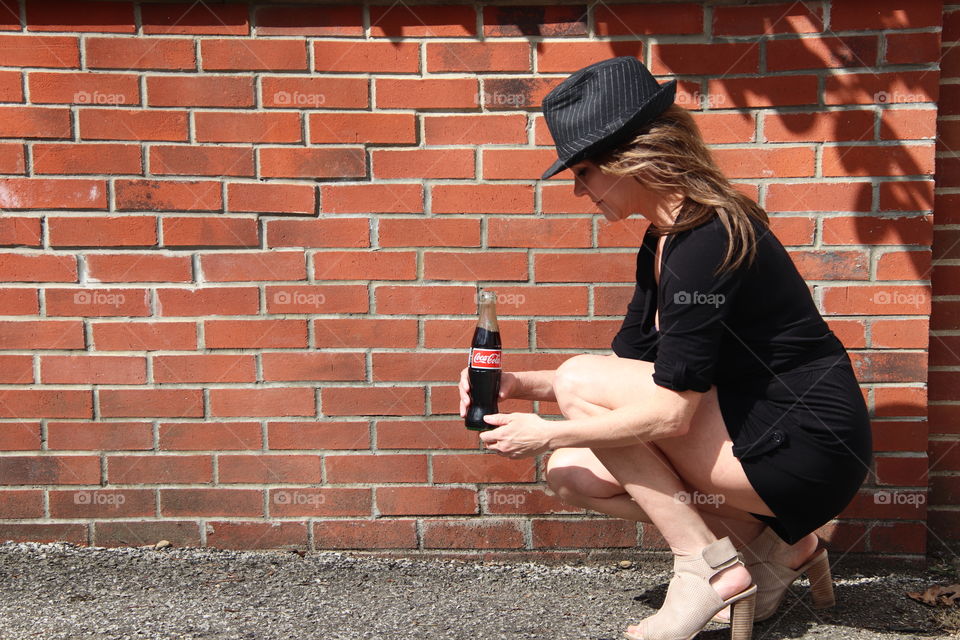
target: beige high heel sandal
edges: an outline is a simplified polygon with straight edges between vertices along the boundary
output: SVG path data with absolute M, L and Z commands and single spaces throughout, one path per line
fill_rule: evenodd
M 721 598 L 710 583 L 710 579 L 723 570 L 742 563 L 732 542 L 726 537 L 704 547 L 700 554 L 688 556 L 678 556 L 674 558 L 674 573 L 669 584 L 664 604 L 657 613 L 640 621 L 643 634 L 639 636 L 625 631 L 624 636 L 630 640 L 689 640 L 698 634 L 717 612 L 728 606 L 732 609 L 731 640 L 751 640 L 757 587 L 753 584 L 743 591 L 725 600 Z
M 808 576 L 811 586 L 811 594 L 814 609 L 830 608 L 836 604 L 827 550 L 820 546 L 801 567 L 794 569 L 770 560 L 777 548 L 787 545 L 771 528 L 766 527 L 759 536 L 741 549 L 741 555 L 758 589 L 756 602 L 754 622 L 765 620 L 772 617 L 782 603 L 791 584 L 804 573 Z M 714 616 L 713 621 L 727 624 L 729 619 Z

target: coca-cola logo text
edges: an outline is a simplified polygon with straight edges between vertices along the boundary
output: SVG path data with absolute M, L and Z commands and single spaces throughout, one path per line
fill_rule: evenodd
M 479 349 L 473 348 L 471 352 L 470 366 L 476 368 L 501 369 L 501 350 L 497 349 L 490 350 L 486 349 Z

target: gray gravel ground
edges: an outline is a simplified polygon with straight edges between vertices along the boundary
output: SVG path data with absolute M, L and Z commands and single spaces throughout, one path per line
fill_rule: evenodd
M 653 612 L 663 600 L 670 567 L 668 556 L 637 552 L 632 567 L 624 568 L 612 561 L 559 565 L 390 557 L 334 552 L 234 551 L 211 549 L 90 548 L 64 543 L 8 543 L 0 544 L 0 640 L 109 638 L 158 639 L 321 639 L 399 638 L 477 640 L 509 638 L 618 639 L 626 626 Z M 777 616 L 754 627 L 754 640 L 834 638 L 867 639 L 952 637 L 934 625 L 930 610 L 903 595 L 942 581 L 919 566 L 899 560 L 851 559 L 850 555 L 834 565 L 838 606 L 828 611 L 810 611 L 806 581 L 798 581 Z M 728 628 L 713 624 L 697 638 L 704 640 L 728 639 Z

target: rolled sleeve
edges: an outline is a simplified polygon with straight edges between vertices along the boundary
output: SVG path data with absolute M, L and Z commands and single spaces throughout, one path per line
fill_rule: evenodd
M 652 379 L 657 385 L 677 391 L 692 390 L 705 393 L 714 382 L 726 321 L 732 311 L 743 276 L 743 267 L 714 276 L 726 253 L 728 234 L 718 220 L 708 223 L 674 236 L 663 256 L 658 299 L 660 306 L 660 334 Z

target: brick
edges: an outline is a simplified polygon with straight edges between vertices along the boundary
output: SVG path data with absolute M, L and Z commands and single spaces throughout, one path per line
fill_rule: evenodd
M 880 183 L 880 198 L 879 207 L 880 211 L 894 210 L 909 211 L 928 211 L 933 209 L 934 193 L 934 185 L 932 181 L 898 181 Z
M 138 104 L 141 99 L 136 75 L 128 74 L 57 72 L 32 72 L 28 77 L 31 103 L 55 103 L 94 105 Z
M 370 247 L 370 221 L 366 218 L 347 218 L 339 217 L 327 219 L 283 220 L 271 220 L 266 223 L 267 247 L 297 247 L 302 248 L 325 247 Z M 385 220 L 380 220 L 381 227 Z
M 915 244 L 923 246 L 930 246 L 932 238 L 931 216 L 887 217 L 845 217 L 826 217 L 822 222 L 822 240 L 824 244 Z
M 734 36 L 785 33 L 814 33 L 823 31 L 822 6 L 811 6 L 801 3 L 792 3 L 788 4 L 767 4 L 756 6 L 717 6 L 713 8 L 712 34 L 716 36 Z
M 774 76 L 755 78 L 735 78 L 711 79 L 707 81 L 708 90 L 705 98 L 709 106 L 716 109 L 749 107 L 754 108 L 802 105 L 817 105 L 819 101 L 818 77 L 811 75 L 792 75 L 790 76 Z
M 881 352 L 856 353 L 851 355 L 857 379 L 862 382 L 909 382 L 926 379 L 927 356 L 923 353 L 913 352 L 903 353 L 883 351 Z
M 477 323 L 468 317 L 460 320 L 429 319 L 423 321 L 424 327 L 424 337 L 423 346 L 428 349 L 443 348 L 463 349 L 470 340 Z M 504 320 L 502 316 L 498 321 L 502 340 L 512 348 L 523 349 L 529 348 L 528 331 L 528 322 L 524 320 Z M 519 300 L 515 298 L 504 298 L 498 303 L 501 317 L 505 311 L 513 312 L 519 305 Z
M 159 210 L 182 211 L 219 211 L 223 208 L 220 183 L 215 181 L 131 180 L 117 179 L 115 183 L 115 199 L 117 210 L 139 210 L 154 211 Z M 168 218 L 162 220 L 165 247 L 180 244 L 177 240 L 185 231 L 201 226 L 212 232 L 231 223 L 234 227 L 242 222 L 237 219 L 216 223 L 210 218 Z M 206 245 L 210 241 L 203 241 L 195 244 Z M 254 219 L 242 221 L 256 224 Z
M 327 318 L 314 320 L 315 348 L 334 347 L 358 347 L 365 348 L 382 347 L 415 348 L 417 344 L 417 320 L 413 319 L 347 318 Z
M 433 483 L 484 483 L 507 482 L 534 482 L 536 471 L 536 460 L 530 458 L 513 460 L 504 458 L 494 453 L 474 453 L 434 455 L 432 459 L 433 473 Z
M 135 31 L 133 5 L 129 2 L 86 1 L 81 5 L 65 0 L 54 0 L 38 4 L 31 3 L 26 6 L 26 23 L 31 31 L 65 31 L 131 33 Z
M 313 279 L 318 281 L 331 280 L 415 280 L 417 276 L 417 253 L 412 251 L 398 251 L 378 250 L 376 251 L 325 251 L 315 253 L 313 257 L 314 264 Z
M 928 461 L 926 456 L 919 457 L 877 457 L 875 461 L 877 472 L 877 484 L 882 485 L 911 486 L 927 486 L 927 478 Z M 930 466 L 931 470 L 936 469 L 936 460 L 933 459 Z
M 17 34 L 15 35 L 0 35 L 0 48 L 4 53 L 4 62 L 6 66 L 23 67 L 70 68 L 79 69 L 79 38 L 72 36 L 46 36 Z
M 378 227 L 378 241 L 380 246 L 385 247 L 445 246 L 480 247 L 480 219 L 464 219 L 458 216 L 452 216 L 448 218 L 432 217 L 428 220 L 416 219 L 380 219 Z
M 204 405 L 202 390 L 179 388 L 177 389 L 99 389 L 100 417 L 202 417 Z
M 341 380 L 365 380 L 365 361 L 363 353 L 344 353 L 340 352 L 326 353 L 274 353 L 262 353 L 263 381 L 318 381 Z
M 106 316 L 150 316 L 149 291 L 145 289 L 113 288 L 78 288 L 68 289 L 46 288 L 44 292 L 48 316 L 83 316 L 87 317 Z
M 0 349 L 85 349 L 83 322 L 73 320 L 63 321 L 55 320 L 15 321 L 0 321 Z
M 78 545 L 88 545 L 87 525 L 83 523 L 71 524 L 15 523 L 9 524 L 0 524 L 0 538 L 16 542 L 69 542 Z
M 188 38 L 144 38 L 135 36 L 127 38 L 119 37 L 89 37 L 84 40 L 86 65 L 91 69 L 158 70 L 195 70 L 197 66 L 193 41 Z
M 141 357 L 118 356 L 74 355 L 42 355 L 40 359 L 40 381 L 45 384 L 146 384 L 146 360 Z
M 205 421 L 201 422 L 182 422 L 160 423 L 158 430 L 158 450 L 164 451 L 243 450 L 257 450 L 262 447 L 261 428 L 258 422 L 220 422 Z
M 124 489 L 120 490 L 98 489 L 100 490 L 82 490 L 48 491 L 49 499 L 50 517 L 55 518 L 84 518 L 155 517 L 153 490 Z
M 871 324 L 871 335 L 872 341 L 871 345 L 875 348 L 927 348 L 929 336 L 929 322 L 924 319 L 902 319 L 892 320 L 876 319 Z M 930 344 L 931 350 L 931 361 L 933 358 L 933 344 Z
M 838 147 L 830 146 L 824 147 L 822 161 L 823 175 L 828 177 L 837 176 L 900 175 L 932 175 L 934 170 L 934 146 L 930 144 L 907 145 L 899 144 L 895 146 L 850 146 Z
M 189 282 L 193 280 L 191 260 L 189 256 L 151 255 L 135 254 L 88 254 L 85 259 L 86 274 L 89 280 L 106 283 L 113 282 Z
M 476 449 L 478 442 L 476 434 L 465 429 L 461 420 L 377 420 L 377 449 L 437 449 L 441 450 L 458 449 Z
M 925 451 L 927 444 L 927 422 L 915 421 L 874 421 L 872 424 L 874 452 L 921 451 Z
M 0 71 L 0 101 L 5 102 L 24 102 L 23 79 L 23 73 L 19 71 L 10 70 L 8 71 Z M 33 75 L 37 75 L 43 72 L 33 72 Z
M 33 168 L 35 174 L 137 174 L 143 174 L 141 148 L 136 145 L 108 144 L 48 144 L 38 143 L 33 146 Z
M 451 79 L 418 79 L 406 78 L 400 79 L 380 77 L 374 79 L 376 90 L 376 108 L 381 109 L 399 108 L 406 109 L 455 109 L 462 108 L 471 109 L 479 106 L 478 80 L 465 78 Z
M 496 180 L 500 179 L 511 180 L 524 179 L 539 180 L 545 168 L 550 166 L 556 159 L 556 153 L 551 150 L 507 149 L 484 149 L 482 155 L 482 175 L 485 180 Z
M 151 173 L 155 175 L 214 176 L 233 176 L 254 177 L 253 152 L 249 147 L 204 147 L 189 145 L 153 145 L 150 149 L 149 161 Z
M 768 212 L 818 211 L 837 212 L 852 211 L 850 212 L 870 211 L 872 197 L 870 184 L 854 182 L 842 183 L 824 183 L 803 183 L 783 184 L 775 183 L 768 185 L 764 206 Z
M 930 297 L 926 287 L 902 285 L 891 285 L 887 287 L 878 286 L 822 287 L 823 295 L 823 306 L 828 314 L 871 315 L 923 315 L 929 312 Z
M 303 251 L 291 250 L 289 251 L 255 251 L 236 253 L 218 253 L 204 254 L 200 256 L 200 267 L 205 282 L 229 282 L 295 280 L 306 280 L 305 255 Z
M 958 410 L 959 405 L 954 405 L 938 403 L 931 403 L 929 406 L 929 428 L 931 434 L 941 434 L 960 433 L 960 420 L 957 419 L 960 414 Z
M 940 61 L 941 49 L 940 34 L 936 32 L 901 34 L 889 33 L 885 35 L 886 41 L 886 63 L 891 64 L 916 64 L 924 62 L 932 63 Z
M 188 119 L 186 111 L 168 110 L 137 110 L 81 108 L 78 112 L 78 126 L 80 138 L 84 140 L 124 140 L 147 141 L 188 141 Z
M 634 547 L 637 543 L 637 527 L 635 522 L 622 520 L 607 519 L 585 520 L 557 519 L 533 519 L 532 524 L 532 545 L 536 548 L 555 548 L 572 547 L 576 548 L 593 547 Z
M 41 449 L 40 422 L 29 423 L 21 420 L 14 423 L 0 423 L 0 450 L 7 451 L 33 451 Z M 26 359 L 29 367 L 30 356 L 16 356 Z M 8 362 L 11 356 L 5 356 L 3 360 Z
M 563 503 L 559 498 L 543 489 L 531 487 L 504 487 L 502 488 L 487 488 L 483 490 L 485 497 L 484 501 L 485 505 L 484 511 L 488 513 L 503 514 L 539 514 L 562 513 L 583 513 L 584 509 Z
M 650 59 L 650 71 L 656 75 L 661 74 L 722 75 L 744 73 L 757 73 L 759 69 L 759 47 L 754 43 L 722 43 L 720 44 L 655 44 L 651 46 Z
M 424 143 L 429 146 L 439 145 L 524 144 L 527 140 L 526 130 L 527 118 L 522 114 L 445 115 L 427 115 L 421 116 L 424 124 Z M 411 138 L 408 142 L 416 141 Z
M 71 138 L 71 123 L 68 109 L 52 107 L 16 106 L 0 106 L 0 136 L 7 138 Z
M 267 302 L 267 313 L 364 313 L 369 311 L 368 294 L 366 285 L 279 285 L 265 287 L 265 295 Z
M 291 7 L 256 7 L 256 35 L 346 36 L 363 36 L 363 11 L 361 6 L 344 6 L 325 5 L 316 7 L 303 6 Z
M 247 549 L 306 550 L 308 546 L 308 524 L 304 522 L 265 522 L 211 521 L 206 525 L 207 535 L 207 546 L 225 549 Z
M 58 255 L 37 253 L 33 254 L 28 254 L 12 252 L 0 252 L 0 280 L 10 282 L 78 282 L 76 257 L 68 255 Z
M 523 281 L 528 279 L 528 257 L 526 252 L 507 252 L 461 253 L 424 251 L 423 258 L 424 278 L 431 280 L 474 280 Z
M 35 382 L 33 370 L 33 358 L 29 355 L 0 355 L 0 382 L 7 384 L 31 384 Z
M 843 111 L 800 113 L 773 113 L 764 115 L 764 136 L 767 142 L 828 142 L 873 140 L 874 112 L 870 110 L 845 110 Z
M 531 71 L 530 58 L 530 44 L 526 42 L 493 43 L 481 42 L 431 42 L 426 45 L 427 72 L 432 73 L 452 72 L 469 73 L 480 73 L 527 72 Z
M 826 105 L 877 104 L 892 104 L 936 101 L 938 86 L 935 77 L 924 71 L 904 71 L 895 73 L 843 74 L 826 77 L 823 99 Z
M 730 113 L 706 113 L 690 112 L 706 144 L 734 143 L 754 142 L 756 125 L 756 117 L 752 114 Z
M 619 35 L 699 34 L 703 32 L 703 7 L 694 3 L 668 4 L 655 3 L 649 4 L 598 5 L 595 9 L 594 19 L 597 36 Z
M 386 454 L 368 455 L 360 454 L 342 455 L 330 454 L 325 456 L 326 481 L 329 483 L 382 482 L 427 482 L 427 457 L 422 454 Z
M 366 173 L 362 149 L 280 148 L 268 148 L 260 147 L 257 151 L 261 177 L 270 178 L 308 178 L 313 179 L 332 178 L 365 177 Z
M 935 111 L 929 109 L 890 109 L 881 111 L 880 139 L 908 140 L 931 139 L 938 136 L 943 139 L 947 122 L 937 123 Z
M 424 391 L 422 387 L 327 387 L 321 390 L 321 407 L 324 416 L 354 415 L 359 416 L 368 415 L 372 416 L 389 415 L 423 415 L 425 408 Z
M 370 6 L 370 37 L 453 37 L 476 36 L 476 10 L 473 6 L 427 5 Z
M 355 41 L 313 41 L 314 57 L 314 71 L 320 73 L 368 73 L 374 69 L 379 73 L 395 73 L 416 74 L 420 73 L 418 43 L 409 41 L 373 42 Z M 297 7 L 297 11 L 303 11 L 302 7 Z
M 169 2 L 160 4 L 148 4 L 140 7 L 143 34 L 220 35 L 249 35 L 248 8 L 241 4 L 212 5 L 183 2 L 176 3 Z
M 792 251 L 788 253 L 804 280 L 869 280 L 870 255 L 868 251 Z
M 212 38 L 199 40 L 203 71 L 306 71 L 308 63 L 305 42 L 301 39 L 270 39 L 266 40 L 248 39 L 221 39 Z
M 265 183 L 227 183 L 227 212 L 250 212 L 270 214 L 299 214 L 312 215 L 317 212 L 317 193 L 315 187 L 310 185 Z
M 152 546 L 162 540 L 166 540 L 176 547 L 201 547 L 199 528 L 198 522 L 160 520 L 151 520 L 140 522 L 125 520 L 116 522 L 98 521 L 94 523 L 93 545 L 103 547 Z
M 447 381 L 457 379 L 465 364 L 464 355 L 462 351 L 455 353 L 406 353 L 398 352 L 372 353 L 372 382 L 389 381 L 432 381 L 436 380 Z
M 882 550 L 886 553 L 903 553 L 924 554 L 926 550 L 926 540 L 928 533 L 928 529 L 925 523 L 903 523 L 897 522 L 875 526 L 870 529 L 870 541 L 871 549 L 877 551 Z
M 615 56 L 630 56 L 640 58 L 640 45 L 634 40 L 613 41 L 573 42 L 559 40 L 537 41 L 536 56 L 538 73 L 553 73 L 562 72 L 571 73 L 587 65 Z
M 365 421 L 309 422 L 277 421 L 268 423 L 269 449 L 274 450 L 305 450 L 316 449 L 331 450 L 370 449 L 369 424 Z
M 376 288 L 374 294 L 377 314 L 432 314 L 476 313 L 475 292 L 474 287 L 453 285 L 437 285 L 426 288 L 419 285 L 383 285 Z
M 309 113 L 307 119 L 309 126 L 309 141 L 314 144 L 356 144 L 360 143 L 371 144 L 381 143 L 412 144 L 417 143 L 417 126 L 414 114 L 397 113 Z
M 767 42 L 767 67 L 769 71 L 785 71 L 805 69 L 875 67 L 877 63 L 878 51 L 878 37 L 872 36 L 818 37 L 812 38 L 773 40 Z
M 408 520 L 337 520 L 313 522 L 314 541 L 317 549 L 351 549 L 400 548 L 413 549 L 417 547 L 416 521 L 412 519 Z
M 72 455 L 33 455 L 31 456 L 0 456 L 0 480 L 5 485 L 57 485 L 100 484 L 100 456 Z
M 227 389 L 213 389 L 209 390 L 210 402 L 210 415 L 217 417 L 276 416 L 312 416 L 316 414 L 314 395 L 314 389 L 301 387 L 293 388 Z
M 270 516 L 370 516 L 372 509 L 371 490 L 364 488 L 326 488 L 322 489 L 306 488 L 272 489 L 269 496 Z
M 304 141 L 301 130 L 301 119 L 299 113 L 252 113 L 221 111 L 205 111 L 193 113 L 197 142 L 210 142 L 297 143 Z
M 43 492 L 34 490 L 6 490 L 0 493 L 0 510 L 8 518 L 42 518 L 44 514 Z
M 903 416 L 926 415 L 927 394 L 925 389 L 914 387 L 880 387 L 874 389 L 874 399 L 875 415 L 879 417 L 892 416 L 898 417 Z
M 383 179 L 418 178 L 475 179 L 476 173 L 473 149 L 412 149 L 390 150 L 383 149 L 371 151 L 372 174 L 374 178 Z
M 930 358 L 930 366 L 944 366 L 955 367 L 960 365 L 960 358 L 957 354 L 958 341 L 956 336 L 936 336 L 930 338 L 929 342 Z M 925 348 L 928 346 L 925 339 L 924 344 L 919 348 Z M 929 334 L 925 334 L 922 338 L 926 338 Z
M 379 487 L 375 489 L 378 512 L 384 515 L 453 515 L 477 513 L 477 496 L 475 490 L 464 488 L 417 487 Z
M 261 78 L 261 93 L 263 106 L 288 109 L 349 108 L 367 108 L 370 103 L 368 79 L 362 78 L 346 78 L 326 77 L 304 78 L 276 77 L 268 76 Z
M 585 195 L 578 196 L 574 194 L 572 182 L 561 184 L 557 183 L 551 184 L 550 180 L 565 180 L 573 177 L 569 170 L 563 170 L 557 174 L 541 184 L 541 214 L 585 214 L 596 215 L 599 211 L 590 198 Z M 633 220 L 629 219 L 617 223 L 618 228 L 630 227 L 640 222 L 635 217 Z M 600 224 L 601 229 L 606 225 Z
M 258 452 L 253 454 L 224 454 L 218 456 L 218 480 L 221 484 L 232 483 L 252 483 L 263 484 L 286 483 L 321 483 L 321 475 L 320 456 L 314 454 L 308 455 L 265 455 Z
M 957 371 L 933 371 L 928 374 L 928 382 L 930 393 L 930 399 L 937 401 L 944 401 L 953 397 L 954 391 L 960 381 L 960 376 Z M 939 323 L 934 322 L 933 327 L 935 330 L 940 329 Z
M 871 4 L 868 9 L 855 4 L 841 3 L 831 9 L 831 27 L 832 31 L 851 30 L 868 30 L 936 27 L 940 25 L 941 15 L 941 5 L 937 3 L 918 5 L 905 9 L 900 3 L 889 0 L 880 0 Z
M 177 106 L 190 107 L 231 107 L 242 108 L 254 106 L 254 85 L 252 77 L 204 74 L 193 76 L 150 76 L 146 77 L 147 89 L 147 104 L 151 107 Z
M 960 467 L 960 442 L 954 439 L 949 440 L 931 440 L 929 443 L 929 470 L 933 472 L 954 471 Z M 903 472 L 906 465 L 901 465 L 894 471 Z M 912 470 L 920 473 L 919 465 L 915 463 Z M 919 478 L 914 481 L 912 476 L 908 476 L 913 481 L 919 482 Z M 923 460 L 923 458 L 919 458 L 916 460 Z
M 483 35 L 488 37 L 541 36 L 549 37 L 580 36 L 587 36 L 587 7 L 583 5 L 564 6 L 522 5 L 490 5 L 482 7 Z
M 256 382 L 256 371 L 254 355 L 228 354 L 203 354 L 188 355 L 155 355 L 151 358 L 154 383 L 189 383 L 200 382 L 223 383 Z
M 535 322 L 537 348 L 586 348 L 609 349 L 612 338 L 617 332 L 622 324 L 622 320 L 618 319 L 613 321 L 593 320 L 587 323 L 580 320 L 561 320 L 539 321 Z
M 519 521 L 513 520 L 479 519 L 471 519 L 467 521 L 427 520 L 423 523 L 424 548 L 442 548 L 465 549 L 490 548 L 511 548 L 516 549 L 525 547 Z
M 297 319 L 254 319 L 250 320 L 204 320 L 205 347 L 209 349 L 227 348 L 232 349 L 248 348 L 263 349 L 290 348 L 303 348 L 307 346 L 306 321 Z
M 112 247 L 117 246 L 152 247 L 157 244 L 156 219 L 152 216 L 129 216 L 67 217 L 49 216 L 47 220 L 50 247 Z
M 243 247 L 260 248 L 257 219 L 249 217 L 235 217 L 229 218 L 186 216 L 171 216 L 162 218 L 163 245 L 167 247 L 189 246 L 214 247 Z M 165 200 L 171 205 L 178 201 L 183 202 L 189 191 L 188 187 L 174 189 L 164 184 L 161 188 L 150 191 L 150 186 L 137 190 L 146 198 L 151 197 Z M 129 192 L 127 198 L 131 206 L 135 205 L 138 193 Z M 168 209 L 173 207 L 163 206 Z
M 491 110 L 507 110 L 514 112 L 520 109 L 539 108 L 545 95 L 562 81 L 562 78 L 510 77 L 506 78 L 489 78 L 484 81 L 484 91 L 482 95 L 484 99 L 484 107 Z
M 15 174 L 26 174 L 25 161 L 24 145 L 19 143 L 9 144 L 4 144 L 0 143 L 0 173 Z
M 432 186 L 432 213 L 534 213 L 534 195 L 532 185 L 489 185 L 485 184 L 463 185 L 451 185 L 440 184 Z
M 814 150 L 809 147 L 798 146 L 794 147 L 739 149 L 713 149 L 712 154 L 720 169 L 730 178 L 808 177 L 814 176 Z
M 256 314 L 259 309 L 258 287 L 198 287 L 189 289 L 181 288 L 158 288 L 156 292 L 157 298 L 157 315 L 168 316 L 246 315 Z M 158 334 L 166 324 L 155 330 Z M 192 334 L 195 327 L 190 323 Z M 156 338 L 151 336 L 151 341 Z
M 931 255 L 929 251 L 923 250 L 919 251 L 899 252 L 888 252 L 881 255 L 877 265 L 876 280 L 921 280 L 927 277 L 931 269 Z
M 239 517 L 263 515 L 263 490 L 213 488 L 191 489 L 159 489 L 160 507 L 160 514 L 165 517 L 176 516 L 200 516 L 204 517 L 221 516 Z
M 194 322 L 124 322 L 91 322 L 92 340 L 98 351 L 123 350 L 193 350 L 197 349 L 196 326 Z
M 635 282 L 636 261 L 635 254 L 623 253 L 606 253 L 589 255 L 562 253 L 538 253 L 534 258 L 534 278 L 536 282 Z

